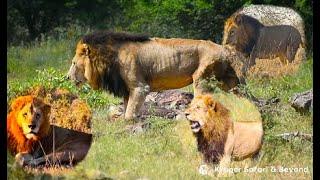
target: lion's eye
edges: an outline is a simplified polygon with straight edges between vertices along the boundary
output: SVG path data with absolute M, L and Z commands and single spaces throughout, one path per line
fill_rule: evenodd
M 23 112 L 23 116 L 26 117 L 27 115 L 26 111 L 24 114 Z
M 40 113 L 36 113 L 36 117 L 35 115 L 36 119 L 38 119 L 40 118 Z

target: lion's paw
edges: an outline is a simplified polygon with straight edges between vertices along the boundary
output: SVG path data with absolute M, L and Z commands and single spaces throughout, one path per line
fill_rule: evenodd
M 18 153 L 15 157 L 15 165 L 18 166 L 22 167 L 28 165 L 33 159 L 32 155 L 27 153 Z

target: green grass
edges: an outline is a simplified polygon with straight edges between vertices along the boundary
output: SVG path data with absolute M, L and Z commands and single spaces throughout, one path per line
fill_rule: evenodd
M 130 123 L 122 120 L 114 122 L 107 119 L 107 107 L 112 104 L 118 104 L 121 100 L 101 91 L 93 91 L 88 86 L 78 89 L 71 83 L 63 78 L 69 68 L 69 64 L 74 52 L 75 40 L 47 41 L 25 47 L 9 47 L 7 51 L 8 59 L 8 84 L 7 88 L 8 92 L 7 98 L 8 102 L 14 97 L 22 94 L 29 87 L 40 84 L 49 87 L 60 87 L 68 89 L 87 101 L 94 111 L 93 124 L 94 141 L 86 159 L 77 166 L 70 172 L 60 175 L 69 179 L 95 178 L 108 177 L 119 179 L 135 179 L 139 178 L 160 179 L 211 179 L 210 177 L 199 175 L 198 168 L 201 162 L 191 136 L 189 128 L 183 125 L 184 121 L 175 121 L 156 117 L 145 120 L 150 124 L 150 128 L 139 134 L 133 134 L 125 130 Z M 300 131 L 306 133 L 312 133 L 313 121 L 311 112 L 303 115 L 296 112 L 288 103 L 289 98 L 295 93 L 304 91 L 313 87 L 312 82 L 313 62 L 312 58 L 301 66 L 299 72 L 293 75 L 278 78 L 262 79 L 250 79 L 246 87 L 254 95 L 259 98 L 270 98 L 276 96 L 282 100 L 279 104 L 266 109 L 262 115 L 265 133 L 263 146 L 261 151 L 263 155 L 260 162 L 253 162 L 252 166 L 265 167 L 275 166 L 292 167 L 309 167 L 309 173 L 273 173 L 269 171 L 264 173 L 236 173 L 232 179 L 245 179 L 249 178 L 268 179 L 290 179 L 298 177 L 304 179 L 312 179 L 313 149 L 313 143 L 296 139 L 286 141 L 275 136 L 281 133 L 295 131 Z M 23 179 L 34 176 L 38 178 L 45 176 L 40 174 L 35 175 L 29 174 L 13 166 L 13 158 L 8 156 L 7 161 L 9 174 L 8 179 Z M 233 167 L 244 167 L 245 162 L 232 162 Z M 187 86 L 186 90 L 193 90 Z

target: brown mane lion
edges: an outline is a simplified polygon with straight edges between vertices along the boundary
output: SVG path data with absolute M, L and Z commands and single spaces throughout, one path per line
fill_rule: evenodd
M 149 92 L 180 88 L 193 83 L 195 95 L 204 91 L 200 86 L 200 80 L 211 75 L 215 75 L 216 79 L 222 82 L 221 89 L 228 90 L 234 87 L 239 83 L 239 79 L 227 58 L 227 52 L 223 47 L 210 41 L 185 39 L 174 38 L 170 39 L 156 38 L 149 38 L 149 36 L 105 31 L 100 31 L 85 36 L 78 42 L 75 55 L 68 73 L 68 78 L 74 81 L 76 85 L 80 85 L 86 82 L 94 89 L 104 89 L 119 97 L 124 97 L 125 113 L 125 119 L 133 119 L 137 117 L 141 106 Z
M 232 158 L 236 160 L 241 160 L 252 156 L 258 153 L 262 145 L 262 141 L 263 131 L 261 117 L 251 117 L 254 119 L 247 120 L 240 122 L 233 119 L 229 110 L 212 95 L 206 94 L 197 96 L 193 99 L 187 110 L 185 111 L 187 119 L 189 120 L 192 130 L 197 140 L 198 149 L 203 155 L 204 161 L 207 163 L 219 163 L 219 174 L 222 173 L 223 169 L 228 167 Z
M 59 127 L 58 126 L 50 125 L 49 120 L 50 106 L 46 104 L 40 99 L 29 95 L 30 96 L 21 96 L 12 101 L 10 108 L 11 110 L 7 116 L 7 147 L 11 154 L 15 155 L 17 163 L 22 166 L 28 165 L 32 166 L 36 166 L 44 164 L 49 165 L 55 164 L 57 161 L 61 164 L 74 164 L 84 159 L 91 145 L 92 135 Z

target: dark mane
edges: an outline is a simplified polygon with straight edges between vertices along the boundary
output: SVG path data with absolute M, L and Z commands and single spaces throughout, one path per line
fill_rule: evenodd
M 119 65 L 115 63 L 112 63 L 108 69 L 106 69 L 105 73 L 101 78 L 101 84 L 103 89 L 111 93 L 115 96 L 120 97 L 128 97 L 129 95 L 129 91 L 127 86 L 123 78 L 122 78 L 120 74 Z
M 259 28 L 263 27 L 264 25 L 261 23 L 256 19 L 250 16 L 242 14 L 237 15 L 238 18 L 241 18 L 243 24 L 249 24 L 254 27 Z
M 129 91 L 125 81 L 121 76 L 118 61 L 117 63 L 116 59 L 118 51 L 113 48 L 112 44 L 119 42 L 129 42 L 127 41 L 136 42 L 142 42 L 150 40 L 148 35 L 142 34 L 135 34 L 123 32 L 101 31 L 97 31 L 82 37 L 82 42 L 91 45 L 93 51 L 97 51 L 94 53 L 92 53 L 92 56 L 96 56 L 96 54 L 100 54 L 104 57 L 104 61 L 107 61 L 108 63 L 107 69 L 105 69 L 104 73 L 100 75 L 100 87 L 118 97 L 129 97 Z M 106 43 L 112 46 L 105 47 Z M 103 46 L 102 48 L 99 46 Z
M 97 31 L 90 34 L 83 36 L 82 39 L 83 43 L 85 43 L 93 45 L 99 44 L 103 44 L 110 41 L 119 41 L 123 42 L 126 41 L 141 42 L 150 40 L 149 36 L 145 34 L 136 34 L 124 32 L 120 32 L 104 31 Z
M 195 136 L 197 140 L 197 147 L 199 152 L 203 153 L 204 161 L 207 163 L 216 163 L 220 160 L 224 153 L 224 149 L 226 140 L 226 136 L 223 136 L 223 140 L 221 141 L 210 140 L 212 141 L 208 142 L 208 140 L 203 137 L 203 134 L 200 129 L 200 132 L 196 133 Z
M 240 14 L 236 16 L 236 23 L 239 27 L 238 26 L 240 33 L 239 31 L 238 37 L 240 41 L 238 42 L 239 44 L 237 45 L 241 47 L 241 51 L 248 54 L 252 51 L 252 49 L 256 42 L 259 36 L 260 30 L 260 29 L 264 27 L 264 25 L 262 24 L 256 19 L 250 16 Z

